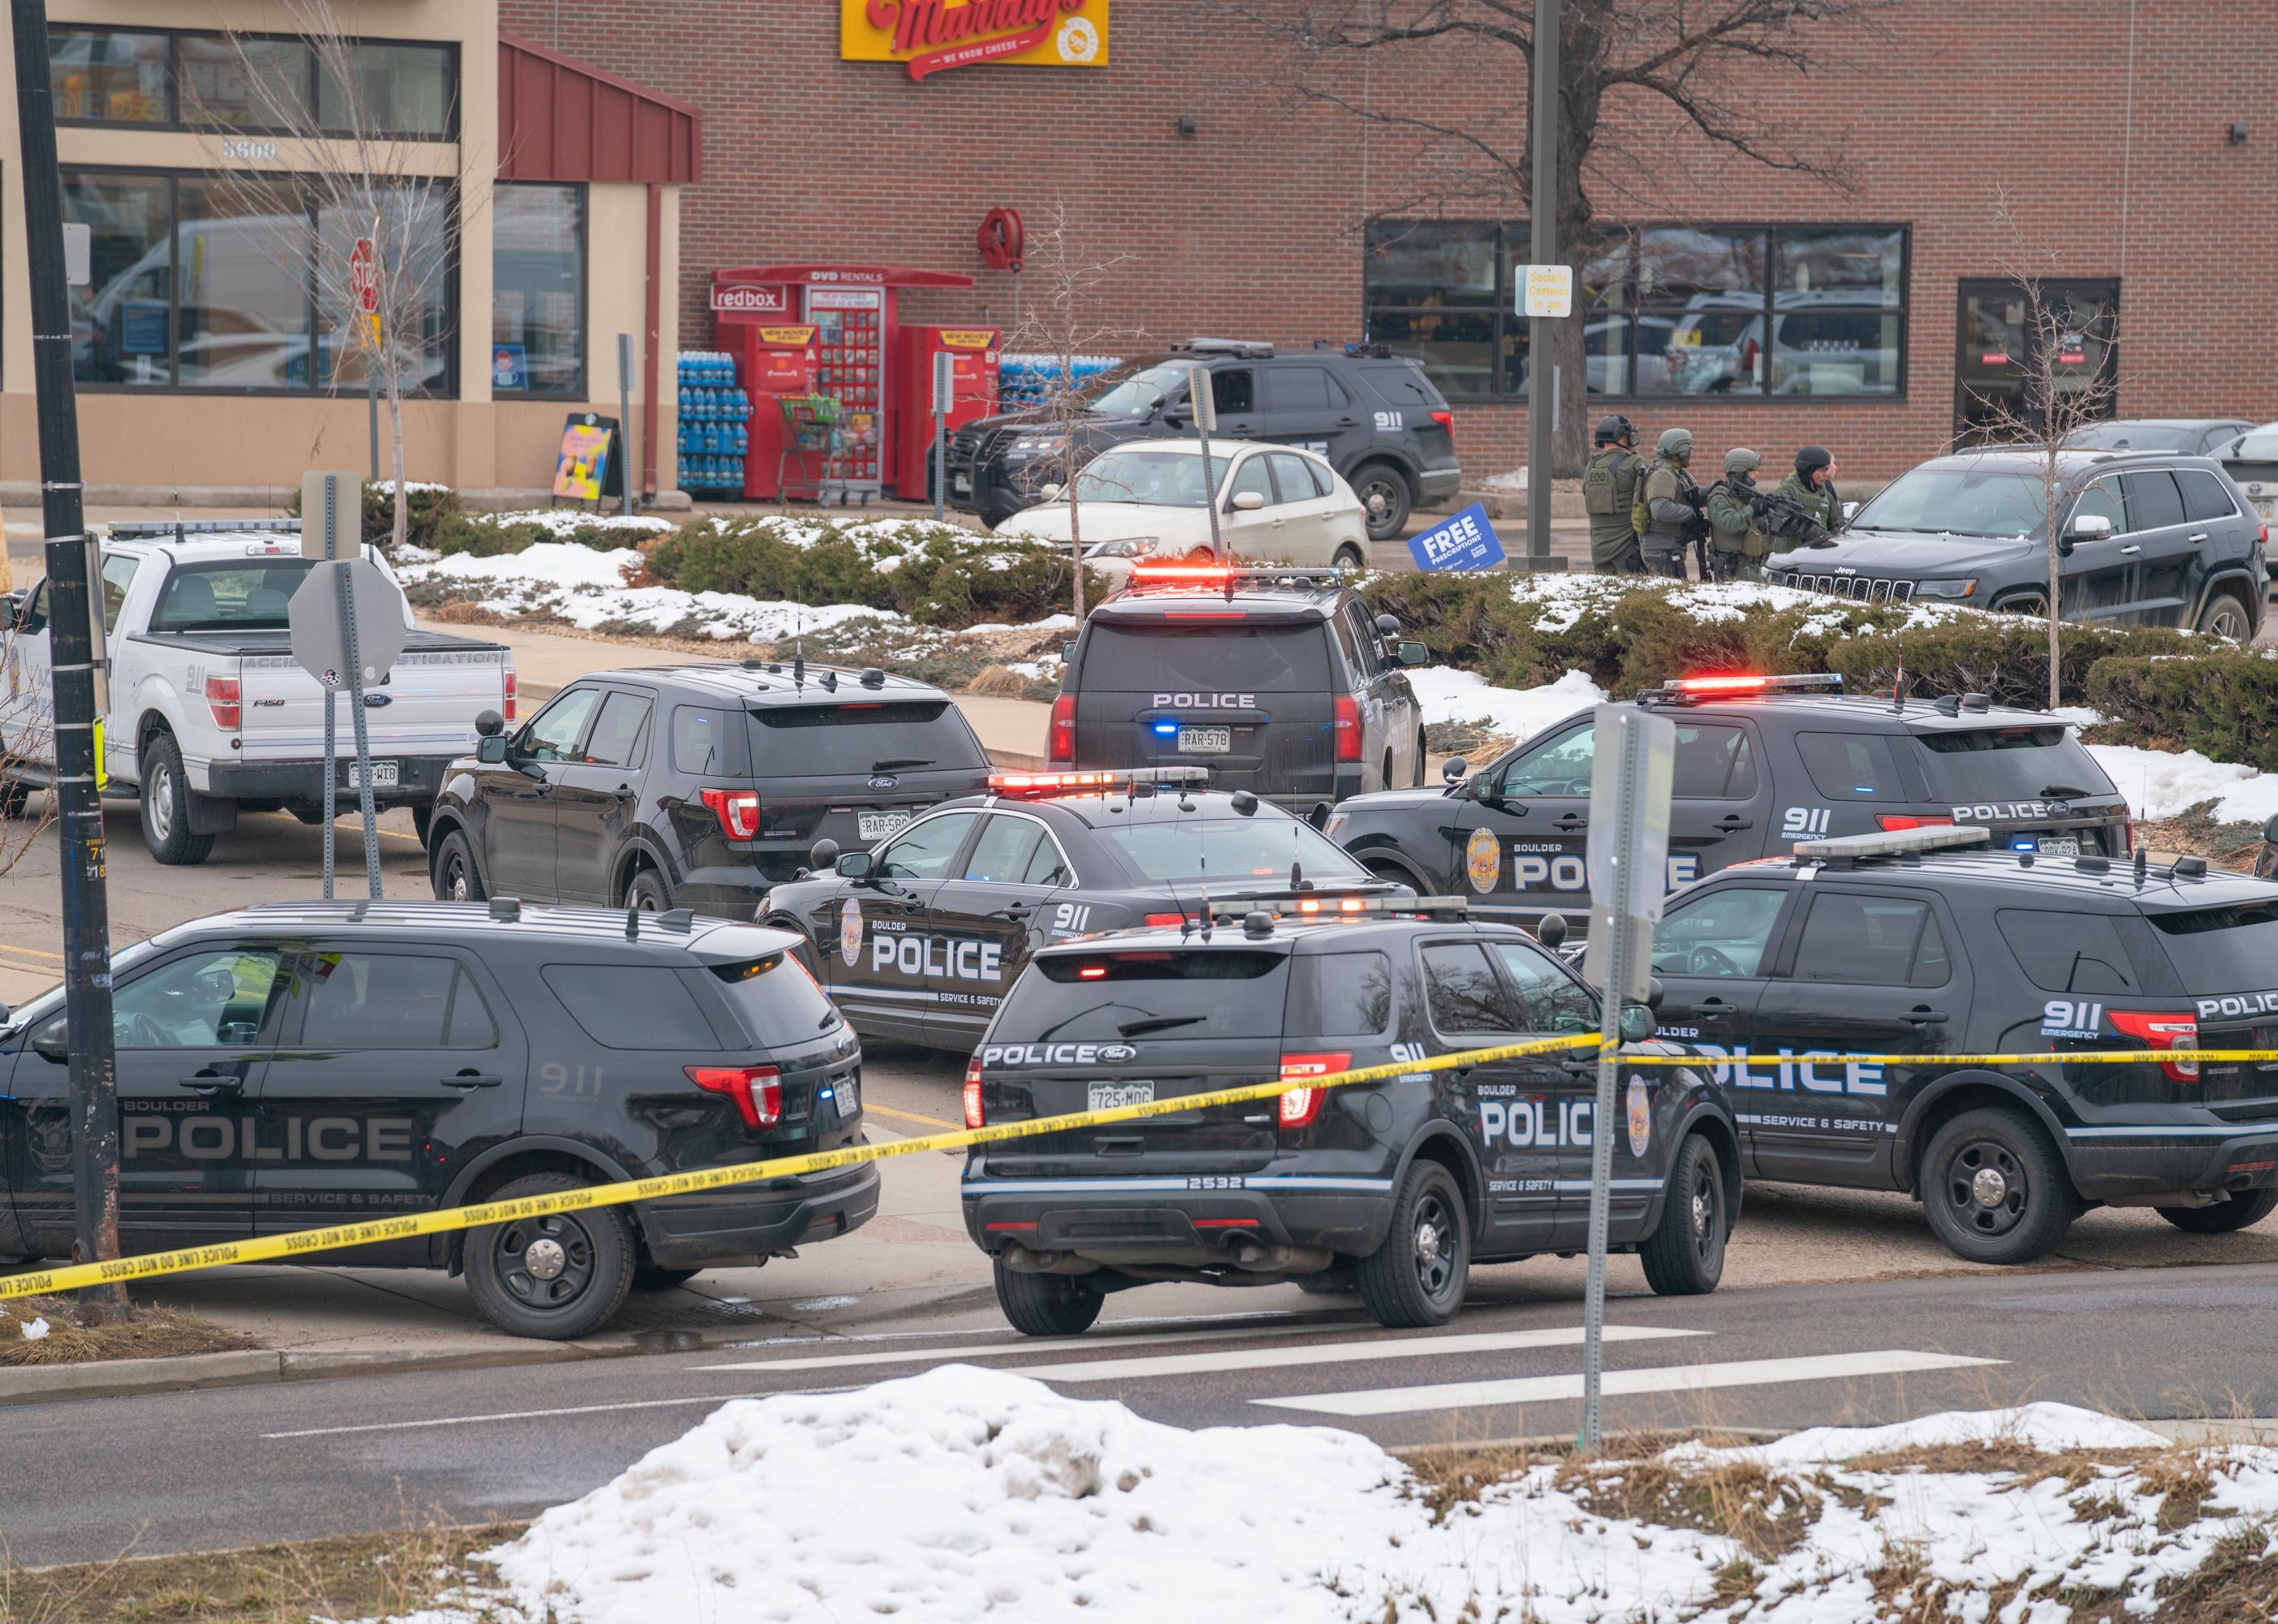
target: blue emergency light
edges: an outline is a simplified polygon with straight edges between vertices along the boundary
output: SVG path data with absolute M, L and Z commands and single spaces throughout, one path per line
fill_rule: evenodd
M 1158 720 L 1151 726 L 1151 730 L 1156 736 L 1165 737 L 1174 737 L 1179 730 L 1179 723 L 1174 720 Z

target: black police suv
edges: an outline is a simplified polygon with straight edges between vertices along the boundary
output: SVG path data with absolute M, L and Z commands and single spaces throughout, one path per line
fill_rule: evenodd
M 430 869 L 435 896 L 449 901 L 505 896 L 665 911 L 677 906 L 748 920 L 769 884 L 801 873 L 809 847 L 820 837 L 858 850 L 888 837 L 928 805 L 981 789 L 989 770 L 984 751 L 960 712 L 940 690 L 880 672 L 752 660 L 738 664 L 693 664 L 594 673 L 567 686 L 510 736 L 493 713 L 480 717 L 478 756 L 451 763 L 431 817 Z
M 1903 702 L 1842 697 L 1837 675 L 1692 677 L 1640 694 L 1636 703 L 1666 713 L 1677 728 L 1669 864 L 1670 888 L 1808 839 L 1958 823 L 1986 827 L 1999 845 L 2055 857 L 2126 855 L 2131 837 L 2126 801 L 2066 723 L 2051 715 L 1991 706 L 1981 695 Z M 1368 796 L 1336 806 L 1324 828 L 1377 874 L 1432 892 L 1471 895 L 1482 914 L 1527 922 L 1553 909 L 1587 925 L 1586 850 L 1594 737 L 1593 714 L 1586 710 L 1529 739 L 1466 778 L 1461 760 L 1448 764 L 1448 786 Z
M 994 525 L 1043 499 L 1043 486 L 1069 478 L 1068 439 L 1074 437 L 1076 467 L 1110 446 L 1193 431 L 1190 370 L 1198 364 L 1210 371 L 1218 435 L 1231 440 L 1277 442 L 1303 446 L 1324 457 L 1351 484 L 1365 510 L 1369 537 L 1379 541 L 1400 537 L 1413 508 L 1452 499 L 1461 486 L 1461 471 L 1453 444 L 1453 411 L 1418 362 L 1379 347 L 1279 353 L 1268 343 L 1198 338 L 1158 355 L 1136 359 L 1100 377 L 1071 425 L 1032 411 L 977 419 L 959 428 L 945 447 L 952 503 Z
M 2023 1263 L 2054 1248 L 2083 1204 L 2150 1206 L 2182 1230 L 2212 1234 L 2247 1226 L 2278 1207 L 2278 1065 L 2197 1061 L 2194 1049 L 2278 1046 L 2278 887 L 2183 858 L 2172 866 L 1969 849 L 1985 832 L 1960 827 L 1801 842 L 1793 857 L 1729 869 L 1671 898 L 1653 938 L 1653 968 L 1665 987 L 1658 1032 L 1707 1056 L 1734 1102 L 1751 1178 L 1915 1193 L 1939 1239 L 1965 1259 Z M 2141 1064 L 2065 1064 L 2066 1050 L 2143 1050 Z M 1948 1064 L 1941 1055 L 2046 1054 L 2047 1058 L 2006 1064 Z M 1897 1064 L 1856 1058 L 1885 1053 L 1921 1057 Z
M 1469 1265 L 1580 1249 L 1586 1244 L 1596 1077 L 1595 1044 L 1586 1049 L 1327 1089 L 1008 1141 L 971 1150 L 961 1191 L 968 1233 L 994 1260 L 998 1300 L 1013 1325 L 1029 1335 L 1074 1334 L 1094 1322 L 1105 1292 L 1156 1281 L 1352 1284 L 1379 1322 L 1396 1327 L 1444 1323 L 1462 1305 Z M 1143 929 L 1044 949 L 1013 988 L 967 1071 L 965 1115 L 973 1126 L 1096 1109 L 1275 1079 L 1288 1080 L 1600 1027 L 1595 997 L 1561 962 L 1523 933 L 1394 901 L 1327 924 L 1288 914 L 1293 898 L 1212 929 Z M 1649 1284 L 1664 1295 L 1713 1291 L 1740 1197 L 1739 1140 L 1724 1090 L 1701 1068 L 1654 1066 L 1628 1071 L 1613 1132 L 1611 1243 L 1640 1255 Z
M 1201 918 L 1205 908 L 1306 887 L 1309 903 L 1333 908 L 1360 898 L 1410 894 L 1376 880 L 1304 821 L 1247 791 L 1208 791 L 1200 768 L 1134 773 L 996 774 L 985 796 L 951 802 L 921 818 L 875 851 L 839 853 L 822 842 L 813 878 L 773 887 L 761 917 L 768 924 L 800 933 L 811 965 L 860 1032 L 969 1053 L 1033 954 L 1046 945 L 1115 928 Z
M 1177 765 L 1206 765 L 1217 788 L 1244 789 L 1301 811 L 1396 784 L 1421 784 L 1427 762 L 1421 710 L 1404 670 L 1429 658 L 1421 642 L 1400 641 L 1394 616 L 1374 616 L 1334 571 L 1195 565 L 1140 567 L 1128 587 L 1096 607 L 1071 649 L 1048 724 L 1047 759 L 1055 766 L 1114 769 Z
M 861 1140 L 859 1044 L 776 932 L 675 913 L 655 918 L 500 901 L 483 906 L 413 903 L 274 903 L 195 920 L 117 956 L 114 1018 L 122 1151 L 120 1235 L 128 1254 L 211 1244 L 842 1147 Z M 463 1275 L 484 1317 L 515 1335 L 565 1339 L 599 1329 L 635 1286 L 673 1285 L 709 1265 L 747 1264 L 853 1230 L 875 1212 L 878 1175 L 868 1163 L 826 1173 L 310 1254 L 326 1265 L 445 1269 Z M 0 1203 L 0 1255 L 69 1256 L 73 1239 L 67 1030 L 58 989 L 0 1021 L 0 1130 L 7 1199 Z

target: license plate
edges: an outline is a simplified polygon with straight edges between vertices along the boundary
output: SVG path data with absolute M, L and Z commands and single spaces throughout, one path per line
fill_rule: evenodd
M 2039 836 L 2037 850 L 2043 855 L 2067 857 L 2077 857 L 2081 851 L 2080 840 L 2075 836 Z
M 955 494 L 970 496 L 972 488 L 971 478 L 968 475 L 959 474 L 952 477 L 952 490 Z
M 374 761 L 371 764 L 372 786 L 376 789 L 394 789 L 400 785 L 400 763 L 396 761 Z M 359 790 L 362 787 L 358 763 L 349 762 L 347 768 L 347 782 L 348 789 Z
M 858 813 L 858 837 L 866 842 L 880 841 L 895 833 L 910 821 L 913 814 L 907 812 Z
M 1177 733 L 1177 750 L 1185 753 L 1229 753 L 1231 749 L 1231 727 L 1181 727 Z
M 834 1095 L 838 1113 L 842 1118 L 851 1117 L 860 1110 L 859 1087 L 857 1082 L 851 1079 L 834 1084 Z
M 1122 1083 L 1092 1083 L 1088 1085 L 1087 1109 L 1095 1111 L 1134 1105 L 1152 1103 L 1155 1098 L 1155 1085 L 1150 1081 Z
M 2252 506 L 2260 516 L 2267 519 L 2278 519 L 2278 497 L 2257 497 L 2251 499 Z

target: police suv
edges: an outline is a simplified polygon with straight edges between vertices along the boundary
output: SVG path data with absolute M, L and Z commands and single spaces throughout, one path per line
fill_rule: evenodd
M 1799 842 L 1794 856 L 1733 866 L 1672 898 L 1653 937 L 1653 968 L 1665 988 L 1658 1033 L 1708 1056 L 1735 1103 L 1749 1177 L 1915 1193 L 1938 1238 L 1962 1257 L 1988 1263 L 2026 1262 L 2054 1248 L 2083 1204 L 2151 1206 L 2179 1228 L 2206 1234 L 2246 1227 L 2278 1207 L 2278 1064 L 2196 1060 L 2195 1048 L 2278 1047 L 2278 887 L 2182 858 L 2173 865 L 1984 850 L 1986 830 L 1957 826 Z M 2140 1064 L 2065 1063 L 2067 1051 L 2141 1050 Z M 1966 1055 L 2029 1055 L 2014 1064 L 1947 1061 Z
M 1688 677 L 1641 693 L 1635 703 L 1668 713 L 1677 735 L 1667 881 L 1672 888 L 1737 863 L 1785 850 L 1793 841 L 1963 823 L 1989 828 L 1997 845 L 2052 857 L 2127 855 L 2131 834 L 2127 803 L 2065 721 L 2046 714 L 1993 706 L 1982 695 L 1954 695 L 1932 700 L 1844 698 L 1838 675 Z M 1587 919 L 1586 856 L 1594 740 L 1593 713 L 1585 711 L 1534 736 L 1475 773 L 1459 759 L 1448 764 L 1445 788 L 1409 789 L 1349 799 L 1334 808 L 1324 830 L 1376 873 L 1428 891 L 1471 894 L 1482 914 L 1530 923 L 1548 909 Z
M 1334 907 L 1349 899 L 1410 893 L 1373 877 L 1303 820 L 1245 790 L 1210 791 L 1203 768 L 1177 767 L 1120 772 L 991 774 L 985 796 L 949 802 L 918 819 L 875 851 L 839 853 L 830 841 L 817 843 L 814 876 L 771 888 L 761 910 L 764 921 L 799 933 L 808 960 L 851 1022 L 862 1033 L 969 1052 L 1035 950 L 1053 942 L 1142 923 L 1174 926 L 1214 906 L 1306 887 L 1310 904 Z
M 1047 758 L 1055 766 L 1122 768 L 1189 764 L 1207 766 L 1219 789 L 1244 789 L 1302 811 L 1368 791 L 1423 782 L 1427 760 L 1420 707 L 1404 670 L 1429 659 L 1423 643 L 1401 640 L 1394 616 L 1373 616 L 1335 570 L 1193 565 L 1135 567 L 1130 587 L 1094 609 L 1070 652 L 1049 722 Z
M 975 1126 L 1149 1102 L 1279 1079 L 1294 1086 L 1278 1098 L 1015 1140 L 971 1150 L 962 1188 L 967 1232 L 994 1259 L 998 1298 L 1012 1324 L 1028 1335 L 1074 1334 L 1094 1322 L 1105 1292 L 1154 1282 L 1351 1284 L 1384 1325 L 1445 1323 L 1461 1308 L 1469 1265 L 1584 1247 L 1590 1201 L 1597 1047 L 1326 1089 L 1304 1088 L 1306 1078 L 1601 1028 L 1596 998 L 1560 960 L 1516 928 L 1467 922 L 1458 899 L 1363 901 L 1325 922 L 1302 893 L 1223 915 L 1212 927 L 1148 928 L 1043 948 L 1011 991 L 966 1073 L 965 1119 Z M 1740 1195 L 1738 1132 L 1724 1088 L 1702 1069 L 1655 1066 L 1626 1072 L 1613 1139 L 1611 1243 L 1639 1254 L 1655 1292 L 1682 1294 L 1714 1290 Z
M 119 1235 L 128 1254 L 200 1246 L 836 1147 L 861 1140 L 859 1043 L 776 932 L 675 913 L 655 918 L 496 901 L 486 907 L 430 903 L 276 903 L 198 919 L 121 950 L 115 961 L 114 1021 L 122 1152 Z M 324 1264 L 462 1271 L 483 1316 L 511 1334 L 562 1339 L 598 1330 L 635 1286 L 676 1285 L 707 1265 L 748 1264 L 852 1231 L 875 1212 L 878 1174 L 868 1163 L 802 1177 L 310 1254 Z M 68 1079 L 71 1040 L 58 989 L 0 1018 L 0 1256 L 69 1256 L 74 1218 Z

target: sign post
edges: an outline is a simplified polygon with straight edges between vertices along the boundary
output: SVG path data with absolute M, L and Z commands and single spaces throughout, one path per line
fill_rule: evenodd
M 378 262 L 376 246 L 372 238 L 359 237 L 352 247 L 349 263 L 350 286 L 366 324 L 372 353 L 366 355 L 365 370 L 371 477 L 375 484 L 380 480 L 378 372 Z
M 630 391 L 633 365 L 633 350 L 631 334 L 622 332 L 617 335 L 617 354 L 620 401 L 620 425 L 630 425 L 632 421 L 630 412 Z M 621 499 L 621 513 L 630 516 L 634 510 L 630 478 L 620 475 Z M 622 461 L 630 468 L 631 455 L 629 446 L 622 454 Z
M 364 683 L 383 681 L 406 640 L 401 596 L 392 582 L 369 559 L 331 560 L 310 571 L 287 606 L 291 651 L 296 662 L 324 686 L 328 716 L 336 693 L 345 687 L 350 698 L 355 744 L 355 786 L 359 793 L 369 893 L 375 901 L 381 896 L 372 766 L 365 714 Z M 329 858 L 337 761 L 328 754 L 325 765 L 327 853 Z
M 1190 405 L 1200 444 L 1212 556 L 1219 562 L 1227 561 L 1219 530 L 1218 494 L 1209 436 L 1217 426 L 1212 375 L 1208 368 L 1196 364 L 1189 368 L 1190 377 Z
M 1604 1292 L 1618 1045 L 1624 1038 L 1645 1035 L 1623 1031 L 1625 1010 L 1649 995 L 1652 930 L 1663 911 L 1676 728 L 1666 717 L 1632 706 L 1602 704 L 1594 713 L 1594 750 L 1586 864 L 1592 905 L 1584 975 L 1601 989 L 1601 1045 L 1591 1128 L 1592 1169 L 1585 1313 L 1584 1403 L 1579 1445 L 1585 1454 L 1596 1453 L 1601 1441 Z
M 947 350 L 938 350 L 933 355 L 932 402 L 934 419 L 934 513 L 937 522 L 944 521 L 945 454 L 945 421 L 953 406 L 955 356 Z

